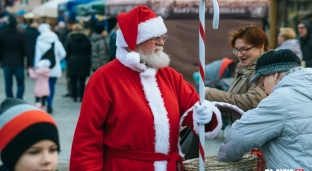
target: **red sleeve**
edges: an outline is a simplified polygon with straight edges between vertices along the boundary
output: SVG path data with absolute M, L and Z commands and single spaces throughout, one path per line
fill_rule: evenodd
M 98 84 L 104 81 L 98 81 L 104 79 L 94 76 L 89 81 L 86 88 L 80 114 L 76 128 L 73 140 L 71 155 L 70 160 L 70 171 L 101 171 L 103 168 L 103 158 L 104 154 L 103 147 L 103 138 L 105 133 L 103 126 L 105 120 L 110 110 L 111 102 L 110 96 L 108 94 L 103 85 Z

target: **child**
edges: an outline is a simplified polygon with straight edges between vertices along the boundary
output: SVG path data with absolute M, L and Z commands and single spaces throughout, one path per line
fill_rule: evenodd
M 45 110 L 45 103 L 50 93 L 49 84 L 49 74 L 50 70 L 49 68 L 51 64 L 49 60 L 45 59 L 41 60 L 36 64 L 36 68 L 34 71 L 31 67 L 29 70 L 29 74 L 31 78 L 35 80 L 34 94 L 37 107 L 43 110 Z
M 26 171 L 48 170 L 55 171 L 57 168 L 58 156 L 60 149 L 58 131 L 55 122 L 50 115 L 32 105 L 28 104 L 24 101 L 19 99 L 8 98 L 2 102 L 0 106 L 0 135 L 1 139 L 0 144 L 0 148 L 1 160 L 4 165 L 0 167 L 0 170 L 11 171 Z

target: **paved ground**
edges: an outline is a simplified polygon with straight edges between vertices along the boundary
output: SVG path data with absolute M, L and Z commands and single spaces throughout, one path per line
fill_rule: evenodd
M 53 114 L 52 115 L 56 122 L 57 122 L 60 134 L 61 148 L 61 152 L 59 158 L 59 171 L 68 171 L 68 166 L 70 154 L 73 135 L 79 114 L 80 107 L 80 103 L 74 102 L 68 98 L 63 98 L 62 95 L 66 93 L 66 82 L 64 78 L 60 78 L 57 82 L 55 95 L 54 102 Z M 222 131 L 214 140 L 206 141 L 205 154 L 209 156 L 216 154 L 223 140 Z M 24 100 L 28 101 L 30 103 L 34 104 L 33 90 L 34 84 L 32 80 L 27 77 L 26 80 L 26 88 L 24 96 Z M 3 73 L 1 69 L 0 74 L 0 102 L 5 99 L 3 77 Z

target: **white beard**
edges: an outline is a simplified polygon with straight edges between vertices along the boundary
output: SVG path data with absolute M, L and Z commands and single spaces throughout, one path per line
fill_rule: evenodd
M 158 69 L 163 68 L 169 66 L 170 61 L 170 57 L 163 51 L 163 47 L 162 46 L 158 46 L 154 48 L 153 49 L 151 52 L 146 53 L 139 49 L 138 52 L 140 55 L 140 62 L 146 64 L 147 67 Z

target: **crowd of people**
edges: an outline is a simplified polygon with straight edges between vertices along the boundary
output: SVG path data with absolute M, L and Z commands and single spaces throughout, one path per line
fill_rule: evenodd
M 99 68 L 115 58 L 116 48 L 116 32 L 118 25 L 108 34 L 104 26 L 97 24 L 90 33 L 87 33 L 81 24 L 71 21 L 66 24 L 60 21 L 55 28 L 44 22 L 40 23 L 34 22 L 22 31 L 18 27 L 18 22 L 15 16 L 10 15 L 7 20 L 1 28 L 0 37 L 0 61 L 4 74 L 5 91 L 6 97 L 23 99 L 25 87 L 25 60 L 26 58 L 26 67 L 29 74 L 36 81 L 34 91 L 34 95 L 37 106 L 45 110 L 49 113 L 53 113 L 53 99 L 55 92 L 55 85 L 58 78 L 62 77 L 63 70 L 66 68 L 67 87 L 68 93 L 63 97 L 70 97 L 75 101 L 82 101 L 87 78 Z M 16 96 L 13 92 L 13 78 L 15 75 L 17 82 L 17 91 Z M 66 62 L 66 67 L 61 66 Z M 49 63 L 43 61 L 48 59 Z
M 312 69 L 305 67 L 311 67 L 312 55 L 311 24 L 304 20 L 298 24 L 298 32 L 300 39 L 296 40 L 295 32 L 290 28 L 282 28 L 278 37 L 279 45 L 278 49 L 270 49 L 268 45 L 268 37 L 262 29 L 254 25 L 240 27 L 230 33 L 230 45 L 238 60 L 235 74 L 230 74 L 233 78 L 233 82 L 227 91 L 209 87 L 205 88 L 205 100 L 200 103 L 197 89 L 184 80 L 182 75 L 169 67 L 170 61 L 169 55 L 164 52 L 167 29 L 163 19 L 146 6 L 138 6 L 127 12 L 119 14 L 117 19 L 120 29 L 114 30 L 117 37 L 115 59 L 110 62 L 108 52 L 98 52 L 108 45 L 96 41 L 102 33 L 96 31 L 91 37 L 84 34 L 82 25 L 76 24 L 72 25 L 72 30 L 66 37 L 65 46 L 59 37 L 53 32 L 48 24 L 44 23 L 38 26 L 39 33 L 34 48 L 34 57 L 27 60 L 31 78 L 36 79 L 36 85 L 45 85 L 35 87 L 36 107 L 30 105 L 19 99 L 13 99 L 12 87 L 7 87 L 10 76 L 24 70 L 22 58 L 30 53 L 22 37 L 16 37 L 20 44 L 20 51 L 14 50 L 21 60 L 12 60 L 11 49 L 3 43 L 7 35 L 11 32 L 22 35 L 14 29 L 14 17 L 10 18 L 8 31 L 0 35 L 1 52 L 6 82 L 7 99 L 0 105 L 0 137 L 5 140 L 0 142 L 1 159 L 4 164 L 0 169 L 12 171 L 24 170 L 26 166 L 30 170 L 56 170 L 58 154 L 60 150 L 57 128 L 51 116 L 43 111 L 47 99 L 47 111 L 51 112 L 55 82 L 62 75 L 60 63 L 64 58 L 67 62 L 67 76 L 71 82 L 73 101 L 82 100 L 81 109 L 73 140 L 70 158 L 70 171 L 101 170 L 119 171 L 124 170 L 172 171 L 183 170 L 183 153 L 179 139 L 181 128 L 188 127 L 197 136 L 199 132 L 199 125 L 204 125 L 204 134 L 206 139 L 213 139 L 222 128 L 222 116 L 228 116 L 232 124 L 222 144 L 216 159 L 220 162 L 238 161 L 247 153 L 256 148 L 264 157 L 263 163 L 267 169 L 278 169 L 282 168 L 312 170 L 311 158 L 312 154 L 311 124 L 312 114 L 309 110 L 312 106 Z M 99 61 L 95 62 L 93 67 L 93 56 L 101 57 L 105 65 L 98 65 Z M 21 82 L 16 98 L 22 98 L 24 86 Z M 89 80 L 84 91 L 86 77 L 90 76 L 90 70 L 96 71 Z M 198 153 L 198 147 L 192 147 Z M 79 83 L 79 92 L 76 88 Z

